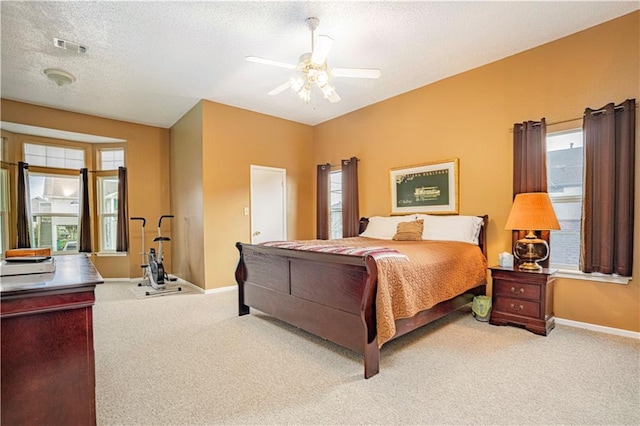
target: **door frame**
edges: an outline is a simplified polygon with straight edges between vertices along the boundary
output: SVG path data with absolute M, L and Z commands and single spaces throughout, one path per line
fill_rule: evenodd
M 254 205 L 255 207 L 254 198 L 254 170 L 266 170 L 279 172 L 282 176 L 282 210 L 283 240 L 287 240 L 287 192 L 286 169 L 274 167 L 255 165 L 251 164 L 250 167 L 250 240 L 253 245 L 254 241 L 254 237 L 253 235 L 255 227 L 254 220 Z

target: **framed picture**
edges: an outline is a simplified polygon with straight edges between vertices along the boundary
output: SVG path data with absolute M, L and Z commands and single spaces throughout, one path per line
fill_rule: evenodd
M 390 170 L 391 198 L 392 202 L 391 214 L 423 213 L 434 214 L 458 214 L 459 210 L 458 193 L 458 158 L 437 162 L 395 168 Z

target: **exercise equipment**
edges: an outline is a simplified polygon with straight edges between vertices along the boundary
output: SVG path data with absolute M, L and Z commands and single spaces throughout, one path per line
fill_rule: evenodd
M 141 268 L 143 269 L 142 278 L 142 282 L 138 283 L 138 286 L 151 286 L 156 292 L 146 291 L 145 296 L 170 294 L 182 291 L 182 287 L 168 289 L 165 283 L 177 281 L 177 277 L 170 277 L 165 270 L 163 262 L 163 242 L 170 241 L 170 238 L 162 236 L 161 229 L 161 225 L 164 218 L 173 218 L 173 215 L 163 215 L 159 217 L 158 226 L 158 236 L 152 240 L 158 244 L 157 250 L 153 248 L 149 248 L 149 252 L 145 252 L 145 231 L 146 219 L 142 217 L 131 217 L 131 220 L 137 220 L 141 221 L 142 249 L 141 253 L 142 259 Z

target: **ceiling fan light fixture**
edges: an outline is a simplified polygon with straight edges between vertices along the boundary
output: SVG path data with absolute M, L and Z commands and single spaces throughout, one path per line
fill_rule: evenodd
M 327 72 L 323 70 L 319 70 L 321 71 L 318 71 L 315 77 L 317 84 L 322 87 L 326 85 L 329 81 L 329 76 Z
M 302 89 L 298 91 L 298 94 L 301 100 L 308 103 L 311 99 L 311 88 L 307 85 L 305 85 Z
M 305 84 L 305 82 L 302 77 L 298 76 L 294 76 L 291 80 L 291 87 L 295 92 L 299 92 L 303 87 Z
M 329 68 L 326 59 L 334 41 L 330 36 L 320 35 L 315 39 L 314 34 L 319 24 L 319 18 L 311 17 L 306 19 L 307 26 L 311 32 L 311 51 L 300 55 L 297 66 L 254 56 L 246 56 L 246 60 L 279 67 L 296 70 L 293 76 L 283 84 L 268 92 L 268 95 L 276 95 L 290 88 L 304 101 L 308 103 L 311 99 L 314 85 L 323 93 L 325 99 L 332 103 L 339 102 L 341 99 L 331 81 L 335 77 L 367 78 L 376 79 L 380 77 L 381 73 L 379 69 L 337 68 Z
M 45 69 L 44 73 L 48 78 L 59 86 L 66 86 L 76 81 L 76 77 L 69 73 L 65 71 L 51 68 L 52 69 Z
M 319 87 L 324 95 L 325 98 L 327 98 L 333 93 L 335 93 L 335 88 L 329 84 L 325 84 L 325 85 Z
M 341 100 L 340 96 L 337 93 L 334 87 L 330 84 L 326 84 L 326 85 L 320 87 L 325 99 L 329 100 L 331 103 L 335 103 Z

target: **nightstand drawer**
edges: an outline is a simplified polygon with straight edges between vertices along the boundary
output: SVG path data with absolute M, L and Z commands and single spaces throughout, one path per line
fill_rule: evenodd
M 540 317 L 540 303 L 512 298 L 497 297 L 493 309 L 500 312 L 511 314 L 536 318 Z
M 522 284 L 511 281 L 496 280 L 495 285 L 495 289 L 496 295 L 521 299 L 540 300 L 541 292 L 540 286 L 527 284 Z

